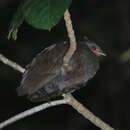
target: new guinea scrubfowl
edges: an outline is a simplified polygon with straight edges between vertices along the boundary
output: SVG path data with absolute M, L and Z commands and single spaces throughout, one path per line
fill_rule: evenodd
M 28 99 L 34 102 L 43 101 L 47 101 L 53 99 L 58 96 L 60 96 L 65 93 L 70 93 L 80 88 L 85 83 L 94 76 L 99 68 L 99 62 L 97 57 L 102 55 L 105 56 L 105 55 L 99 46 L 95 43 L 89 40 L 83 40 L 85 41 L 81 41 L 77 42 L 77 48 L 75 52 L 71 58 L 68 65 L 67 70 L 66 68 L 64 73 L 62 70 L 63 64 L 63 58 L 65 55 L 69 47 L 69 43 L 67 42 L 52 45 L 49 47 L 44 49 L 43 51 L 36 55 L 32 61 L 26 68 L 26 70 L 23 76 L 20 87 L 17 88 L 17 92 L 19 96 L 23 96 L 26 95 Z

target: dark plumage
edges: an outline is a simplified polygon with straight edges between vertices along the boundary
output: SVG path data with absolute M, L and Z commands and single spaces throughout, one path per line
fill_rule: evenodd
M 97 56 L 105 54 L 101 52 L 101 50 L 96 44 L 91 41 L 87 40 L 88 41 L 78 42 L 77 47 L 77 49 L 71 59 L 67 68 L 66 68 L 64 74 L 61 69 L 62 67 L 63 62 L 63 58 L 67 51 L 69 47 L 69 44 L 65 42 L 53 45 L 45 49 L 36 56 L 33 60 L 30 65 L 28 65 L 22 79 L 20 87 L 16 88 L 19 96 L 27 95 L 28 99 L 32 101 L 46 101 L 51 99 L 57 96 L 61 96 L 64 93 L 68 93 L 80 88 L 81 84 L 85 83 L 94 76 L 99 68 L 99 64 Z

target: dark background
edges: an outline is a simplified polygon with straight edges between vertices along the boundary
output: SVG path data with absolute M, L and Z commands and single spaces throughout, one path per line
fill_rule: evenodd
M 74 96 L 95 114 L 118 130 L 130 130 L 130 105 L 129 101 L 130 97 L 130 61 L 122 62 L 120 56 L 130 48 L 130 16 L 130 12 L 129 8 L 130 2 L 129 0 L 74 0 L 70 8 L 71 13 L 74 27 L 77 39 L 83 39 L 83 36 L 87 35 L 90 39 L 94 41 L 107 53 L 107 57 L 101 58 L 100 69 L 96 75 L 92 80 L 88 82 L 87 87 L 81 89 L 75 92 Z M 10 59 L 18 63 L 24 67 L 27 64 L 31 61 L 34 56 L 44 48 L 51 44 L 55 43 L 60 42 L 67 39 L 67 35 L 66 30 L 63 19 L 62 19 L 60 23 L 51 30 L 51 32 L 36 29 L 25 23 L 20 27 L 17 41 L 9 40 L 7 38 L 9 24 L 19 2 L 20 1 L 14 0 L 0 0 L 0 52 Z M 55 130 L 59 129 L 66 130 L 99 130 L 95 126 L 85 119 L 69 106 L 65 105 L 62 105 L 47 109 L 32 116 L 24 119 L 5 128 L 5 130 Z M 0 62 L 0 121 L 3 121 L 16 114 L 37 105 L 37 104 L 32 103 L 25 99 L 17 96 L 15 89 L 19 86 L 22 77 L 21 73 L 18 72 Z

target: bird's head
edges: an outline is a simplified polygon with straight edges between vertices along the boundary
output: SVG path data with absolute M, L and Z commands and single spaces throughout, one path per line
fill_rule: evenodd
M 89 49 L 97 56 L 106 56 L 106 55 L 102 50 L 97 44 L 90 40 L 88 40 L 85 36 L 85 41 L 88 46 Z
M 87 42 L 87 44 L 90 50 L 97 56 L 106 56 L 106 55 L 99 46 L 95 43 L 91 42 Z

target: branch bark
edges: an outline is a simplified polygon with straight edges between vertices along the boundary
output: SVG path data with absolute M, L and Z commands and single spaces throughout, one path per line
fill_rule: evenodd
M 114 128 L 113 128 L 108 124 L 103 121 L 98 117 L 96 116 L 90 111 L 79 102 L 71 95 L 67 95 L 69 94 L 63 96 L 66 98 L 64 99 L 68 98 L 69 99 L 67 103 L 69 105 L 70 105 L 79 113 L 91 122 L 96 126 L 100 128 L 102 130 L 114 130 Z
M 47 103 L 45 103 L 30 109 L 16 115 L 12 117 L 1 123 L 0 124 L 0 129 L 1 129 L 15 122 L 24 118 L 32 115 L 36 113 L 41 111 L 50 107 L 56 106 L 62 104 L 66 104 L 67 100 L 68 99 L 64 99 L 60 100 L 54 101 Z
M 48 108 L 54 106 L 62 104 L 68 104 L 70 105 L 87 119 L 91 121 L 93 123 L 98 127 L 102 129 L 103 130 L 115 130 L 103 121 L 97 117 L 91 112 L 75 99 L 72 95 L 68 94 L 65 94 L 63 95 L 64 99 L 50 102 L 51 103 L 44 103 L 40 105 L 28 110 L 18 114 L 10 118 L 5 121 L 0 123 L 0 129 L 1 129 L 15 122 L 28 116 L 30 116 L 38 112 Z M 0 55 L 0 61 L 1 61 L 5 64 L 22 73 L 24 73 L 25 69 L 21 67 L 21 66 L 14 62 L 10 60 L 1 54 Z
M 67 95 L 69 94 L 65 95 L 64 96 L 64 97 L 70 99 L 68 103 L 70 105 L 75 109 L 87 119 L 90 121 L 98 127 L 102 129 L 103 130 L 115 130 L 108 125 L 109 124 L 104 123 L 101 119 L 97 117 L 80 103 L 71 95 Z M 73 29 L 72 22 L 70 16 L 70 14 L 68 10 L 67 9 L 64 15 L 64 18 L 68 34 L 68 36 L 70 40 L 70 45 L 69 49 L 63 59 L 63 64 L 66 68 L 68 65 L 69 61 L 76 50 L 77 45 L 76 40 L 75 34 Z
M 67 67 L 69 62 L 69 61 L 74 53 L 76 49 L 76 47 L 77 45 L 75 36 L 73 28 L 72 23 L 70 16 L 70 14 L 68 10 L 67 9 L 64 15 L 64 18 L 66 27 L 68 34 L 68 36 L 70 40 L 70 45 L 69 49 L 63 59 L 63 68 L 64 66 Z
M 10 60 L 4 56 L 5 55 L 0 54 L 0 61 L 1 61 L 5 64 L 11 67 L 15 70 L 20 71 L 18 72 L 24 73 L 25 69 L 16 63 Z

